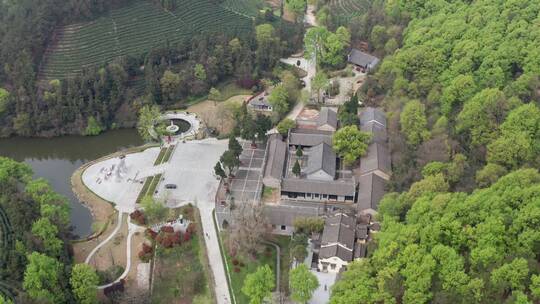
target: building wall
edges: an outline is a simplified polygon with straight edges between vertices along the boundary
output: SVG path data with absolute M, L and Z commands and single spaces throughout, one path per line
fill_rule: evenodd
M 324 194 L 306 193 L 297 193 L 298 195 L 296 199 L 299 200 L 311 201 L 318 202 L 332 201 L 341 202 L 354 202 L 352 201 L 354 200 L 346 201 L 344 196 L 338 196 L 334 200 L 334 198 L 330 199 L 329 195 Z M 281 194 L 281 198 L 284 199 L 294 200 L 296 198 L 292 198 L 287 195 L 287 194 L 282 192 Z
M 295 229 L 293 228 L 295 227 L 291 226 L 283 225 L 283 228 L 282 225 L 272 225 L 272 229 L 271 233 L 273 234 L 282 235 L 287 235 L 289 236 L 293 234 Z M 286 229 L 283 229 L 284 228 Z
M 318 267 L 319 271 L 324 272 L 326 272 L 339 273 L 342 267 L 346 267 L 348 264 L 348 262 L 342 260 L 338 257 L 331 257 L 325 259 L 319 258 Z M 323 263 L 327 263 L 327 264 L 326 268 L 325 268 Z M 331 266 L 334 265 L 334 267 Z

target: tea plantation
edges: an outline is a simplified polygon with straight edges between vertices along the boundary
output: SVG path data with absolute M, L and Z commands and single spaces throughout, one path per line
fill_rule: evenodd
M 56 40 L 46 53 L 40 75 L 41 79 L 61 79 L 81 72 L 84 67 L 104 64 L 119 56 L 130 55 L 134 56 L 143 54 L 154 48 L 170 43 L 178 43 L 198 33 L 218 33 L 226 31 L 232 34 L 241 34 L 249 31 L 252 26 L 252 19 L 243 13 L 253 9 L 241 0 L 227 0 L 227 2 L 237 5 L 236 9 L 228 8 L 225 3 L 217 4 L 211 0 L 177 0 L 177 8 L 173 11 L 167 11 L 148 0 L 139 0 L 121 8 L 113 10 L 106 15 L 87 23 L 70 25 L 58 30 Z
M 337 21 L 341 24 L 345 24 L 350 21 L 350 19 L 354 17 L 362 14 L 366 12 L 369 6 L 369 1 L 365 0 L 330 0 L 329 4 L 332 11 L 336 13 L 334 15 L 339 16 Z

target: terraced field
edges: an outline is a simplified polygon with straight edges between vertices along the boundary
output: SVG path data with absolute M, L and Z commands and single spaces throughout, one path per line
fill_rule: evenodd
M 256 17 L 260 9 L 264 6 L 262 0 L 224 0 L 221 4 L 224 8 L 246 16 L 252 17 Z
M 12 229 L 7 216 L 3 209 L 0 206 L 0 269 L 4 268 L 7 260 L 7 256 L 9 252 L 13 249 L 14 244 L 13 235 Z M 4 281 L 0 281 L 0 294 L 6 298 L 13 300 L 17 293 L 15 289 L 11 287 L 11 285 Z
M 12 229 L 8 217 L 4 211 L 0 206 L 0 268 L 2 268 L 6 265 L 3 264 L 7 261 L 8 252 L 12 249 L 14 244 L 13 237 Z
M 331 0 L 329 4 L 330 8 L 338 18 L 338 23 L 343 24 L 347 23 L 350 19 L 354 17 L 362 14 L 366 12 L 369 7 L 369 0 Z
M 240 35 L 252 28 L 252 22 L 250 18 L 236 11 L 217 4 L 211 0 L 179 0 L 176 11 L 166 11 L 148 0 L 138 0 L 120 9 L 113 10 L 108 14 L 88 23 L 69 25 L 57 31 L 56 43 L 52 44 L 45 56 L 43 66 L 40 72 L 40 78 L 47 80 L 56 78 L 60 79 L 80 73 L 84 67 L 97 65 L 106 63 L 119 56 L 128 55 L 140 55 L 154 48 L 170 43 L 178 43 L 198 33 L 219 33 L 225 30 L 230 33 Z

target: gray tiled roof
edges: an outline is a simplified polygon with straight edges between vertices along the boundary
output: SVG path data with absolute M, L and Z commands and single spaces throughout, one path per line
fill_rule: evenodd
M 371 173 L 366 175 L 360 176 L 359 181 L 359 188 L 357 208 L 358 212 L 368 209 L 372 209 L 376 211 L 378 209 L 378 205 L 380 201 L 385 194 L 386 180 L 374 173 Z
M 313 206 L 299 206 L 277 205 L 272 205 L 266 204 L 263 211 L 267 218 L 270 224 L 275 225 L 280 225 L 293 226 L 295 218 L 306 217 L 316 217 L 320 216 L 325 213 L 322 208 Z
M 335 177 L 336 171 L 336 160 L 337 156 L 329 145 L 325 143 L 322 143 L 309 149 L 307 164 L 305 171 L 306 174 L 311 174 L 316 172 L 322 170 L 326 173 L 332 177 Z
M 360 173 L 363 175 L 367 173 L 371 172 L 375 170 L 379 170 L 389 175 L 391 174 L 391 161 L 390 154 L 388 150 L 385 146 L 378 143 L 373 143 L 368 146 L 367 154 L 361 158 L 360 163 Z
M 378 143 L 381 144 L 386 144 L 387 140 L 387 132 L 386 127 L 383 126 L 373 121 L 372 121 L 360 126 L 361 131 L 367 132 L 372 134 L 372 142 Z
M 331 146 L 332 144 L 332 136 L 333 132 L 331 131 L 316 130 L 310 129 L 295 129 L 290 131 L 289 138 L 289 145 L 293 145 L 298 146 L 298 145 L 312 147 L 320 144 L 325 143 Z
M 354 217 L 348 216 L 340 212 L 339 214 L 329 217 L 325 220 L 325 224 L 321 240 L 321 248 L 319 254 L 320 257 L 327 258 L 334 256 L 338 256 L 345 261 L 352 261 L 355 239 L 356 220 Z
M 382 110 L 378 108 L 369 107 L 365 107 L 360 113 L 360 125 L 363 126 L 370 122 L 376 122 L 384 126 L 385 128 L 387 125 L 386 116 L 383 110 Z
M 319 257 L 322 258 L 328 258 L 336 256 L 340 258 L 341 260 L 349 262 L 353 260 L 353 250 L 349 250 L 342 247 L 338 245 L 331 245 L 333 246 L 322 247 L 320 248 L 319 253 Z
M 280 180 L 283 174 L 285 159 L 286 159 L 287 147 L 286 143 L 282 141 L 279 135 L 270 137 L 268 142 L 267 159 L 265 167 L 264 172 L 265 177 L 272 177 Z
M 337 112 L 327 107 L 322 107 L 317 120 L 317 126 L 322 126 L 327 124 L 335 129 L 337 129 L 338 120 L 337 116 Z
M 356 192 L 356 182 L 353 180 L 343 180 L 343 179 L 331 181 L 322 181 L 305 179 L 293 178 L 286 178 L 282 180 L 281 187 L 282 191 L 288 192 L 307 193 L 316 193 L 332 195 L 345 196 L 354 196 Z
M 349 55 L 348 60 L 349 62 L 362 66 L 372 68 L 376 66 L 380 60 L 376 57 L 356 49 L 352 49 Z

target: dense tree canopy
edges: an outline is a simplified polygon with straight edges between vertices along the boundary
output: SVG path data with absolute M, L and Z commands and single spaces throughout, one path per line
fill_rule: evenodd
M 514 303 L 528 303 L 538 300 L 538 290 L 540 235 L 537 222 L 540 211 L 540 174 L 534 169 L 517 170 L 505 176 L 488 188 L 478 190 L 471 194 L 461 193 L 448 193 L 446 189 L 430 182 L 421 187 L 413 186 L 409 192 L 386 195 L 379 208 L 382 230 L 375 235 L 376 249 L 369 258 L 353 263 L 342 279 L 333 287 L 331 303 L 378 303 L 382 302 L 407 303 L 500 303 L 508 301 Z
M 358 130 L 358 128 L 355 124 L 351 126 L 347 126 L 340 129 L 333 135 L 333 148 L 336 153 L 341 157 L 342 157 L 345 164 L 349 165 L 353 164 L 356 160 L 365 154 L 369 143 L 371 140 L 371 134 Z
M 446 160 L 451 154 L 460 153 L 465 155 L 470 166 L 457 188 L 470 191 L 474 189 L 476 172 L 488 163 L 493 163 L 508 169 L 515 169 L 525 166 L 536 167 L 540 166 L 537 145 L 538 132 L 535 127 L 540 97 L 540 54 L 536 46 L 540 41 L 538 27 L 540 8 L 538 1 L 523 0 L 511 1 L 397 1 L 383 1 L 385 8 L 383 16 L 375 14 L 365 20 L 351 20 L 350 29 L 366 23 L 372 25 L 370 34 L 359 33 L 373 44 L 369 47 L 380 51 L 384 43 L 385 56 L 373 77 L 369 77 L 362 90 L 367 96 L 371 93 L 385 95 L 383 103 L 389 114 L 389 130 L 393 159 L 393 184 L 396 189 L 405 189 L 421 176 L 419 170 L 428 160 Z M 516 117 L 525 114 L 522 125 Z M 370 9 L 382 3 L 377 1 Z M 401 110 L 400 122 L 396 117 Z M 405 26 L 405 30 L 401 32 L 398 28 Z M 512 124 L 516 127 L 503 127 Z M 397 46 L 390 39 L 395 39 Z
M 47 182 L 42 179 L 32 180 L 32 172 L 29 166 L 9 159 L 0 157 L 0 213 L 4 214 L 9 221 L 7 227 L 4 223 L 0 227 L 0 234 L 8 234 L 7 239 L 13 242 L 0 243 L 0 282 L 17 290 L 25 290 L 31 299 L 45 303 L 63 303 L 71 301 L 71 295 L 67 280 L 71 258 L 65 241 L 70 234 L 69 225 L 69 206 L 67 200 L 53 191 Z

